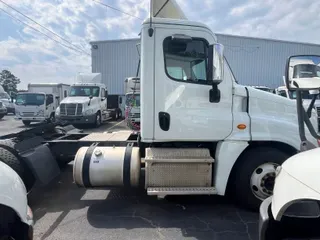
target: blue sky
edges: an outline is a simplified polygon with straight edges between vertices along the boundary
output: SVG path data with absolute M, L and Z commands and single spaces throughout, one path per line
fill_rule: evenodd
M 320 16 L 318 12 L 320 8 L 320 1 L 314 0 L 222 0 L 176 0 L 189 19 L 206 23 L 214 32 L 248 36 L 307 42 L 320 43 Z M 19 88 L 24 89 L 29 82 L 56 82 L 73 83 L 77 72 L 91 72 L 91 61 L 90 56 L 64 47 L 16 21 L 0 10 L 0 70 L 6 68 L 22 80 Z M 2 0 L 56 33 L 62 36 L 82 51 L 90 53 L 89 41 L 123 38 L 132 38 L 138 36 L 141 20 L 125 15 L 96 3 L 91 0 Z M 143 19 L 147 17 L 149 6 L 149 0 L 98 0 Z M 56 40 L 73 47 L 46 30 L 40 27 L 0 2 L 0 7 L 15 17 L 48 35 Z

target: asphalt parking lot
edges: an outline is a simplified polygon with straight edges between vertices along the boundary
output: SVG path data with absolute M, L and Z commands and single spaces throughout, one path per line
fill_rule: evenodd
M 143 189 L 130 191 L 118 190 L 106 190 L 102 189 L 88 190 L 78 187 L 74 184 L 72 174 L 72 164 L 69 164 L 58 178 L 46 187 L 35 189 L 29 195 L 29 204 L 33 210 L 35 219 L 34 236 L 35 240 L 52 239 L 58 240 L 67 239 L 149 239 L 191 239 L 230 240 L 234 239 L 241 240 L 258 240 L 258 214 L 249 212 L 236 207 L 225 198 L 221 197 L 204 197 L 200 196 L 184 197 L 173 197 L 163 200 L 158 200 L 153 197 L 147 196 Z M 111 122 L 105 124 L 98 129 L 87 129 L 86 132 L 126 129 L 124 122 Z M 0 122 L 0 135 L 7 134 L 9 126 L 16 131 L 12 116 L 8 116 Z M 16 128 L 23 128 L 20 123 Z

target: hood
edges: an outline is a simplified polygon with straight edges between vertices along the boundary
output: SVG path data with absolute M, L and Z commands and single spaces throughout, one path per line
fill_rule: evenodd
M 310 99 L 304 99 L 303 102 L 303 104 L 305 108 L 309 107 L 310 104 L 312 100 Z M 318 108 L 316 107 L 320 107 L 320 100 L 316 100 L 314 106 L 314 107 Z
M 281 167 L 277 168 L 277 175 L 274 188 L 274 192 L 271 207 L 272 213 L 274 217 L 278 222 L 281 218 L 290 205 L 302 200 L 316 200 L 320 201 L 320 187 L 319 183 L 320 177 L 318 169 L 320 168 L 320 163 L 319 159 L 320 153 L 320 148 L 316 148 L 311 150 L 299 153 L 291 157 L 284 162 Z
M 6 99 L 0 99 L 3 104 L 3 105 L 12 107 L 13 106 L 15 105 L 10 101 L 12 100 Z
M 250 98 L 254 98 L 264 100 L 269 102 L 272 103 L 280 104 L 289 106 L 296 107 L 296 102 L 288 98 L 283 97 L 279 95 L 268 92 L 253 88 L 253 87 L 246 86 L 248 89 Z
M 81 104 L 88 103 L 89 103 L 90 99 L 89 97 L 69 97 L 65 98 L 59 103 L 62 104 L 77 103 Z M 93 99 L 94 101 L 94 97 L 91 101 L 91 103 Z

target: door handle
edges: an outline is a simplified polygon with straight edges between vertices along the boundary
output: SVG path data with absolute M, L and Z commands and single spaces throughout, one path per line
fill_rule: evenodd
M 170 128 L 170 115 L 166 112 L 159 112 L 158 116 L 159 120 L 159 124 L 160 128 L 164 131 L 168 131 Z

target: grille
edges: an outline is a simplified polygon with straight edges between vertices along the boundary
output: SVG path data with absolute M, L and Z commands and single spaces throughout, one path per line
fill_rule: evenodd
M 131 113 L 130 116 L 132 118 L 140 118 L 140 113 Z
M 34 113 L 32 112 L 22 112 L 23 116 L 28 117 L 33 117 L 34 115 Z
M 82 115 L 82 111 L 83 105 L 81 104 L 61 104 L 60 107 L 60 113 L 61 115 L 70 116 L 78 116 Z
M 320 107 L 315 108 L 317 109 L 317 115 L 320 116 Z

